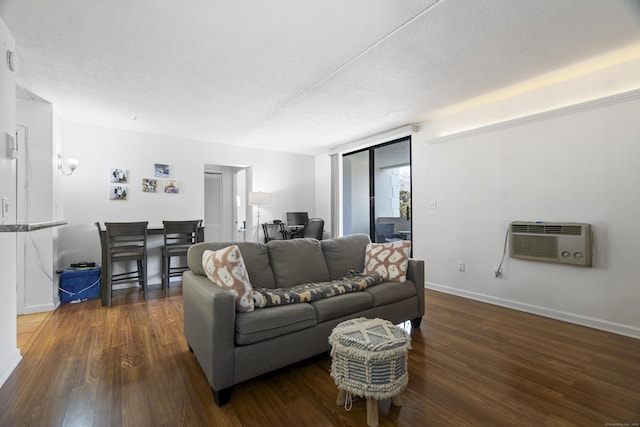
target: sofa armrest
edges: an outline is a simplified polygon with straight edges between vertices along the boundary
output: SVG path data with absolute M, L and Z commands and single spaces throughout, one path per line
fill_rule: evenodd
M 418 309 L 419 317 L 422 317 L 424 315 L 425 307 L 425 292 L 424 285 L 425 281 L 424 268 L 424 261 L 422 260 L 410 259 L 407 274 L 407 279 L 412 281 L 415 285 L 418 298 Z
M 184 333 L 190 348 L 193 352 L 206 375 L 209 383 L 214 391 L 220 391 L 233 385 L 234 381 L 235 298 L 233 294 L 215 285 L 205 276 L 198 275 L 186 270 L 183 276 Z

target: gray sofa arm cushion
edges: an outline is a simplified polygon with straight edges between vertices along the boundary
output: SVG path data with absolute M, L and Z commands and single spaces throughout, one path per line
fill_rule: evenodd
M 425 303 L 425 291 L 424 286 L 425 282 L 424 269 L 424 261 L 422 260 L 409 259 L 409 262 L 407 274 L 407 280 L 411 280 L 414 284 L 416 288 L 418 300 L 418 312 L 420 316 L 424 315 Z
M 184 330 L 187 340 L 214 390 L 222 390 L 234 384 L 234 374 L 235 306 L 235 299 L 234 295 L 211 282 L 206 276 L 197 275 L 190 271 L 183 273 Z

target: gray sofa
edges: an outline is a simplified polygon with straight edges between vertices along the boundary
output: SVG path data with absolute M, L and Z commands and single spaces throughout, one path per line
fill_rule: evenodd
M 202 255 L 205 250 L 217 250 L 235 243 L 239 246 L 252 286 L 268 288 L 285 288 L 300 284 L 340 279 L 350 270 L 364 271 L 365 246 L 370 242 L 368 235 L 359 234 L 319 241 L 314 239 L 275 240 L 266 244 L 249 242 L 206 242 L 193 245 L 188 251 L 188 263 L 190 270 L 183 274 L 184 329 L 187 341 L 203 370 L 213 390 L 216 402 L 220 407 L 229 401 L 232 386 L 236 384 L 330 350 L 328 338 L 333 328 L 342 321 L 357 317 L 382 318 L 398 323 L 410 320 L 414 327 L 419 327 L 424 311 L 424 261 L 410 259 L 406 282 L 384 282 L 357 292 L 349 293 L 306 303 L 297 303 L 256 309 L 249 312 L 236 312 L 234 294 L 217 286 L 206 277 L 202 264 Z

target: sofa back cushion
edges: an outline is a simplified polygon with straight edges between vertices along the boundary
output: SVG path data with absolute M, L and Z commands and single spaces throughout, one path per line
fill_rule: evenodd
M 321 282 L 329 280 L 329 271 L 323 253 L 320 241 L 309 238 L 303 239 L 281 240 L 272 240 L 267 243 L 271 265 L 275 277 L 276 287 L 288 287 L 311 282 Z
M 348 271 L 353 270 L 360 272 L 364 271 L 365 251 L 367 244 L 371 243 L 369 236 L 365 234 L 354 234 L 348 236 L 322 240 L 321 244 L 331 280 L 343 278 Z
M 236 245 L 239 247 L 249 278 L 251 285 L 255 287 L 275 288 L 274 274 L 269 261 L 269 252 L 266 244 L 254 242 L 203 242 L 192 245 L 189 249 L 187 259 L 188 265 L 190 269 L 194 274 L 205 275 L 202 263 L 202 255 L 205 250 L 210 250 L 215 251 L 229 246 Z

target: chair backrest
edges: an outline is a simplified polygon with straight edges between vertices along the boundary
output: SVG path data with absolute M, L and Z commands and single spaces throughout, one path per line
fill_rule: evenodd
M 190 245 L 199 242 L 199 229 L 203 220 L 187 220 L 185 221 L 163 221 L 164 231 L 164 246 Z
M 376 240 L 378 242 L 385 242 L 385 238 L 393 236 L 394 232 L 394 224 L 390 223 L 374 223 L 375 228 Z
M 320 218 L 311 218 L 305 223 L 303 231 L 303 238 L 314 238 L 318 240 L 322 240 L 323 231 L 324 225 L 324 220 Z
M 262 223 L 261 225 L 263 230 L 264 238 L 264 242 L 266 243 L 269 241 L 274 239 L 274 238 L 270 236 L 268 224 L 266 223 Z
M 104 240 L 103 233 L 104 231 L 101 226 L 100 222 L 95 222 L 95 224 L 99 233 L 99 235 L 101 246 L 103 243 L 103 238 Z
M 126 249 L 129 251 L 142 251 L 146 253 L 148 226 L 148 221 L 142 222 L 105 222 L 106 232 L 106 242 L 110 252 L 115 250 Z
M 286 213 L 287 221 L 287 225 L 290 226 L 301 226 L 305 224 L 308 220 L 308 212 L 288 212 Z

